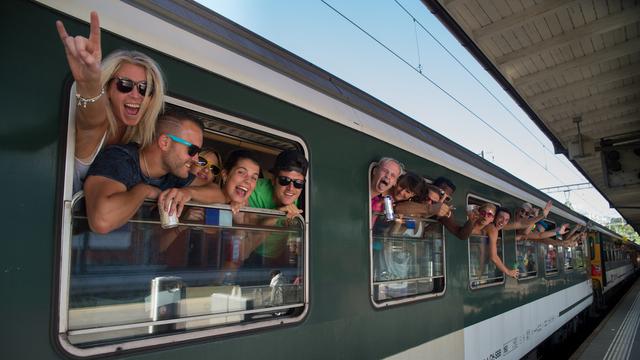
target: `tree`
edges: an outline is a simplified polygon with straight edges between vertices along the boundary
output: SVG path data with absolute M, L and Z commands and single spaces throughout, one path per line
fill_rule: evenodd
M 640 236 L 630 225 L 626 223 L 623 218 L 612 218 L 610 222 L 607 226 L 609 229 L 629 239 L 629 240 L 640 244 Z

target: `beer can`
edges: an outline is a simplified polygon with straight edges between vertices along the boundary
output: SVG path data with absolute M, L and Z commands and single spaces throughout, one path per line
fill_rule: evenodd
M 174 211 L 173 215 L 169 215 L 169 211 L 165 211 L 163 207 L 160 207 L 159 212 L 160 214 L 161 226 L 164 230 L 165 229 L 173 228 L 178 226 L 178 219 L 176 211 L 175 213 Z M 169 200 L 168 205 L 168 206 L 170 210 L 172 204 L 172 200 Z
M 395 220 L 395 216 L 393 206 L 393 202 L 391 198 L 391 196 L 387 195 L 384 198 L 384 207 L 385 217 L 387 221 L 391 221 Z

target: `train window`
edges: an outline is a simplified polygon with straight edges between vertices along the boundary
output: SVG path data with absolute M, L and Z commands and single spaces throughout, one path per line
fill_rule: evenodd
M 306 221 L 300 216 L 288 220 L 282 211 L 242 207 L 239 214 L 233 216 L 228 205 L 190 203 L 185 208 L 176 228 L 162 229 L 156 203 L 147 200 L 125 225 L 115 231 L 102 235 L 91 232 L 88 225 L 82 191 L 68 198 L 66 191 L 61 245 L 59 333 L 61 344 L 73 354 L 83 356 L 117 351 L 288 324 L 301 321 L 308 310 L 308 270 Z M 243 148 L 253 150 L 265 168 L 269 168 L 281 149 L 302 148 L 300 139 L 247 121 L 167 97 L 167 107 L 178 107 L 205 122 L 204 147 L 214 148 L 224 154 L 234 149 Z M 308 213 L 305 188 L 298 204 Z M 73 170 L 71 166 L 64 179 L 70 181 Z M 67 161 L 73 158 L 73 150 L 67 152 Z M 158 342 L 157 336 L 169 337 Z
M 370 296 L 374 306 L 381 307 L 423 299 L 442 295 L 445 290 L 445 253 L 444 226 L 436 220 L 415 215 L 400 215 L 388 216 L 370 209 L 371 213 L 371 236 L 370 245 L 371 267 Z
M 407 217 L 390 222 L 381 219 L 375 223 L 372 236 L 373 267 L 372 298 L 376 304 L 384 304 L 394 300 L 413 300 L 443 293 L 445 287 L 444 276 L 444 230 L 443 225 L 434 220 L 411 217 Z
M 558 274 L 558 247 L 554 245 L 550 244 L 542 244 L 544 258 L 545 262 L 545 275 L 554 275 Z M 541 226 L 546 230 L 552 230 L 556 228 L 556 224 L 554 222 L 545 219 L 537 223 Z
M 574 248 L 574 255 L 573 253 L 575 267 L 578 268 L 584 268 L 585 266 L 586 259 L 585 248 L 586 244 L 584 243 L 583 239 L 578 240 L 577 244 Z
M 505 280 L 505 276 L 490 259 L 490 250 L 489 237 L 483 234 L 473 234 L 469 237 L 468 244 L 469 274 L 469 282 L 471 289 L 475 289 L 503 284 Z M 476 196 L 470 195 L 467 198 L 467 208 L 475 207 L 479 207 L 486 203 L 491 203 L 499 207 L 499 204 Z M 497 255 L 504 261 L 503 231 L 501 230 L 497 239 Z
M 573 270 L 574 266 L 574 248 L 573 248 L 569 246 L 563 246 L 559 248 L 562 249 L 564 266 L 565 271 L 568 271 Z
M 533 278 L 537 276 L 538 270 L 538 243 L 530 240 L 525 240 L 523 241 L 516 241 L 516 255 L 517 267 L 519 271 L 519 275 L 518 279 L 521 280 Z

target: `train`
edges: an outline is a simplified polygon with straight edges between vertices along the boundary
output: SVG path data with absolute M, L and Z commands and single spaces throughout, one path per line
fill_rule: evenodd
M 540 344 L 559 333 L 568 333 L 592 308 L 605 306 L 609 295 L 638 275 L 639 246 L 557 202 L 546 220 L 550 224 L 581 224 L 588 229 L 587 239 L 574 246 L 555 246 L 515 240 L 515 231 L 501 231 L 498 250 L 505 264 L 517 266 L 523 275 L 517 279 L 507 278 L 482 257 L 483 238 L 458 239 L 434 219 L 416 217 L 400 220 L 407 231 L 390 233 L 372 223 L 369 187 L 372 166 L 383 156 L 395 158 L 429 181 L 444 175 L 457 185 L 452 201 L 455 222 L 464 223 L 466 206 L 488 202 L 514 209 L 525 201 L 542 207 L 550 198 L 532 186 L 364 92 L 191 0 L 143 1 L 9 0 L 2 2 L 3 80 L 14 88 L 3 91 L 2 162 L 6 166 L 3 220 L 5 249 L 2 253 L 0 310 L 6 326 L 1 339 L 4 359 L 138 359 L 243 358 L 368 359 L 377 358 L 518 359 L 533 353 Z M 75 98 L 74 85 L 54 23 L 62 19 L 70 34 L 88 34 L 88 14 L 95 9 L 101 17 L 103 55 L 120 48 L 145 52 L 160 64 L 168 81 L 167 107 L 182 110 L 205 122 L 204 144 L 226 154 L 237 148 L 253 150 L 267 169 L 281 150 L 294 149 L 305 152 L 310 165 L 300 204 L 304 214 L 288 221 L 281 211 L 245 208 L 240 211 L 253 214 L 254 223 L 234 224 L 227 204 L 192 204 L 186 209 L 205 213 L 203 221 L 180 220 L 178 229 L 162 230 L 156 205 L 147 201 L 125 226 L 109 234 L 93 234 L 88 227 L 82 193 L 72 191 Z

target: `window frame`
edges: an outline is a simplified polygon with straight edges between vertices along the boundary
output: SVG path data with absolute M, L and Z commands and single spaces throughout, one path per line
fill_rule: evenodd
M 558 248 L 564 248 L 563 246 L 559 246 L 547 244 L 542 243 L 541 245 L 544 249 L 542 255 L 544 262 L 544 276 L 547 277 L 559 276 L 561 267 L 559 265 Z M 549 246 L 554 246 L 556 253 L 556 259 L 555 263 L 556 267 L 556 270 L 551 272 L 547 271 L 546 262 L 546 256 L 549 250 Z M 557 229 L 557 222 L 547 219 L 542 220 L 553 224 L 555 229 Z M 564 249 L 562 253 L 563 257 L 563 264 L 562 269 L 564 269 Z
M 535 275 L 532 275 L 524 277 L 518 276 L 517 281 L 526 281 L 538 278 L 540 271 L 540 264 L 539 259 L 540 257 L 538 244 L 533 240 L 522 240 L 522 242 L 528 242 L 527 248 L 532 248 L 536 250 L 534 255 L 536 262 L 536 266 Z M 517 262 L 519 254 L 518 251 L 518 241 L 515 241 L 515 258 Z M 514 230 L 514 237 L 516 230 Z
M 52 324 L 57 342 L 65 352 L 77 357 L 84 357 L 113 354 L 136 349 L 147 349 L 166 345 L 168 343 L 177 344 L 204 338 L 216 338 L 224 335 L 246 333 L 257 330 L 277 329 L 289 325 L 302 322 L 308 315 L 311 301 L 310 296 L 309 226 L 310 208 L 309 186 L 305 186 L 303 193 L 304 201 L 303 238 L 302 242 L 304 267 L 303 308 L 300 314 L 294 317 L 276 317 L 272 320 L 249 323 L 236 324 L 215 328 L 205 328 L 184 333 L 162 334 L 141 339 L 117 341 L 91 347 L 77 346 L 68 342 L 69 322 L 68 316 L 70 291 L 72 232 L 71 226 L 73 205 L 82 193 L 73 194 L 73 187 L 75 136 L 75 115 L 76 111 L 75 100 L 76 86 L 74 82 L 69 90 L 67 103 L 69 109 L 62 109 L 66 112 L 66 138 L 61 140 L 65 149 L 61 154 L 65 172 L 61 175 L 62 195 L 59 200 L 60 218 L 59 238 L 57 242 L 59 255 L 56 268 L 57 282 L 55 286 L 55 297 L 57 304 Z M 308 146 L 302 138 L 258 123 L 190 102 L 173 96 L 165 95 L 165 103 L 198 113 L 206 117 L 219 119 L 260 132 L 294 142 L 301 147 L 307 158 L 309 158 Z M 271 213 L 275 210 L 265 210 L 266 213 Z M 263 210 L 250 209 L 259 213 Z
M 371 204 L 371 195 L 370 190 L 367 191 L 368 197 L 367 201 L 368 214 L 367 212 L 368 219 L 369 255 L 369 300 L 373 307 L 377 309 L 381 309 L 390 308 L 398 305 L 426 300 L 444 296 L 447 289 L 446 247 L 445 228 L 440 222 L 434 219 L 434 222 L 441 226 L 442 232 L 442 264 L 443 271 L 442 278 L 445 283 L 441 292 L 420 294 L 408 297 L 399 298 L 386 301 L 380 301 L 375 299 L 374 257 L 373 244 L 373 220 Z M 373 162 L 368 166 L 367 185 L 371 184 L 371 176 L 373 169 L 377 164 L 377 162 Z M 422 177 L 425 182 L 432 183 L 429 179 Z
M 497 286 L 503 286 L 506 282 L 506 275 L 502 272 L 502 281 L 487 284 L 473 285 L 473 281 L 474 282 L 479 280 L 471 280 L 471 256 L 470 247 L 471 243 L 469 238 L 467 241 L 467 251 L 468 269 L 467 273 L 468 279 L 467 283 L 470 290 L 474 291 Z M 488 203 L 494 204 L 497 207 L 501 207 L 501 203 L 480 196 L 473 193 L 467 193 L 465 202 L 465 206 L 469 206 L 469 199 L 472 198 Z M 504 230 L 501 228 L 499 237 L 497 238 L 501 240 L 501 248 L 502 260 L 506 267 L 507 265 L 504 259 L 506 255 L 504 249 Z M 470 239 L 473 235 L 470 235 Z

